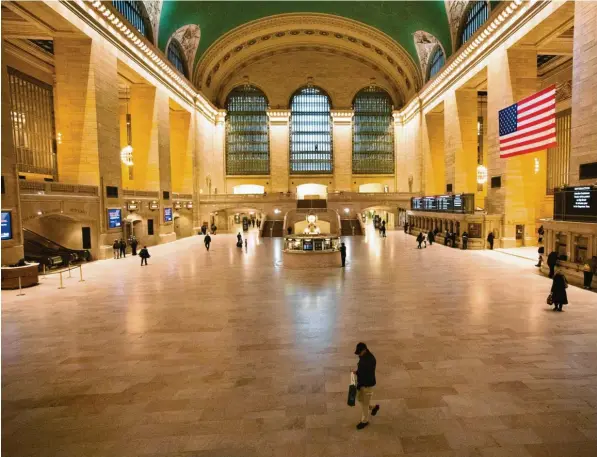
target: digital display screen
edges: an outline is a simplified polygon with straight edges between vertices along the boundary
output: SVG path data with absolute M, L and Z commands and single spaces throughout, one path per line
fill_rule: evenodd
M 1 211 L 1 241 L 7 240 L 11 240 L 13 236 L 12 235 L 12 226 L 11 211 Z
M 423 200 L 423 210 L 426 211 L 437 211 L 437 198 L 433 196 L 428 196 L 430 197 L 424 197 Z
M 441 212 L 452 212 L 453 210 L 453 197 L 449 195 L 444 195 L 442 196 L 438 196 L 437 199 L 437 210 Z
M 110 229 L 117 228 L 121 227 L 122 222 L 121 209 L 109 209 L 107 210 L 108 216 L 108 228 Z
M 310 239 L 308 239 L 303 240 L 303 250 L 306 251 L 312 251 L 313 249 L 313 241 Z
M 164 221 L 167 222 L 171 222 L 173 219 L 173 212 L 172 208 L 164 208 Z
M 470 213 L 474 212 L 474 194 L 459 194 L 455 195 L 443 195 L 437 196 L 415 197 L 411 198 L 411 210 L 438 212 L 455 213 Z

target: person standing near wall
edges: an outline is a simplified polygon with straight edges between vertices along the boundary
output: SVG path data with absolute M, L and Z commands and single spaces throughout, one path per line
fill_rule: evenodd
M 131 241 L 130 243 L 132 250 L 132 255 L 135 256 L 137 255 L 137 250 L 138 242 L 136 238 L 136 237 L 133 236 Z
M 548 255 L 547 259 L 547 263 L 549 268 L 549 277 L 552 278 L 554 277 L 555 269 L 555 268 L 557 264 L 558 257 L 557 252 L 553 251 Z
M 116 259 L 120 258 L 120 245 L 118 240 L 116 239 L 115 238 L 113 245 L 113 251 L 114 259 Z
M 119 248 L 120 256 L 124 258 L 126 257 L 126 242 L 123 237 L 120 241 L 119 246 Z
M 487 237 L 487 240 L 489 244 L 490 250 L 493 250 L 494 242 L 495 237 L 493 231 L 490 231 Z
M 583 268 L 584 280 L 583 289 L 591 290 L 591 286 L 593 278 L 597 271 L 597 256 L 593 256 L 592 259 L 588 260 L 586 264 L 585 264 Z

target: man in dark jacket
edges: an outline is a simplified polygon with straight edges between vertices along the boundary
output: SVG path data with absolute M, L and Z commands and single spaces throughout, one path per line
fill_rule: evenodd
M 557 264 L 558 257 L 557 252 L 553 251 L 548 255 L 547 259 L 547 263 L 549 268 L 549 278 L 553 278 L 555 273 L 555 268 Z
M 211 242 L 211 238 L 209 234 L 206 234 L 204 238 L 204 243 L 207 251 L 209 251 Z
M 341 243 L 340 249 L 339 249 L 341 257 L 342 267 L 345 267 L 346 257 L 346 252 L 347 252 L 346 248 L 345 243 Z
M 126 247 L 127 245 L 124 239 L 121 239 L 119 245 L 120 258 L 121 257 L 126 257 Z
M 373 393 L 373 388 L 376 384 L 375 372 L 376 366 L 376 360 L 374 356 L 368 349 L 365 343 L 359 342 L 356 347 L 355 354 L 359 356 L 358 368 L 356 372 L 357 380 L 357 399 L 361 405 L 362 409 L 362 415 L 361 420 L 357 426 L 358 431 L 364 428 L 369 424 L 369 418 L 376 415 L 380 408 L 378 404 L 371 406 L 371 401 Z

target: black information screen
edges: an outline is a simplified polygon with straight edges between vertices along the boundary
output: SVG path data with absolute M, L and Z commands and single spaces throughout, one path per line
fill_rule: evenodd
M 437 211 L 437 199 L 438 198 L 429 196 L 430 197 L 424 197 L 423 200 L 424 211 Z
M 448 195 L 444 195 L 442 196 L 438 196 L 437 199 L 437 210 L 441 212 L 452 212 L 454 208 L 453 201 L 453 196 Z
M 566 188 L 562 191 L 557 193 L 554 197 L 554 218 L 568 221 L 589 222 L 597 222 L 597 187 L 587 186 L 579 186 Z M 563 192 L 563 199 L 561 194 Z
M 411 201 L 411 209 L 416 210 L 423 210 L 423 199 L 421 198 L 417 198 L 413 197 Z

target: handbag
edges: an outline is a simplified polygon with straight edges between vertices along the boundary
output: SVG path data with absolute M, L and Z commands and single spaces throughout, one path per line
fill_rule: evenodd
M 347 402 L 348 406 L 354 407 L 356 403 L 357 389 L 356 381 L 356 377 L 353 372 L 352 374 L 351 372 L 351 382 L 349 386 Z
M 553 304 L 553 293 L 550 293 L 548 296 L 546 301 L 547 305 L 548 305 L 552 306 Z

